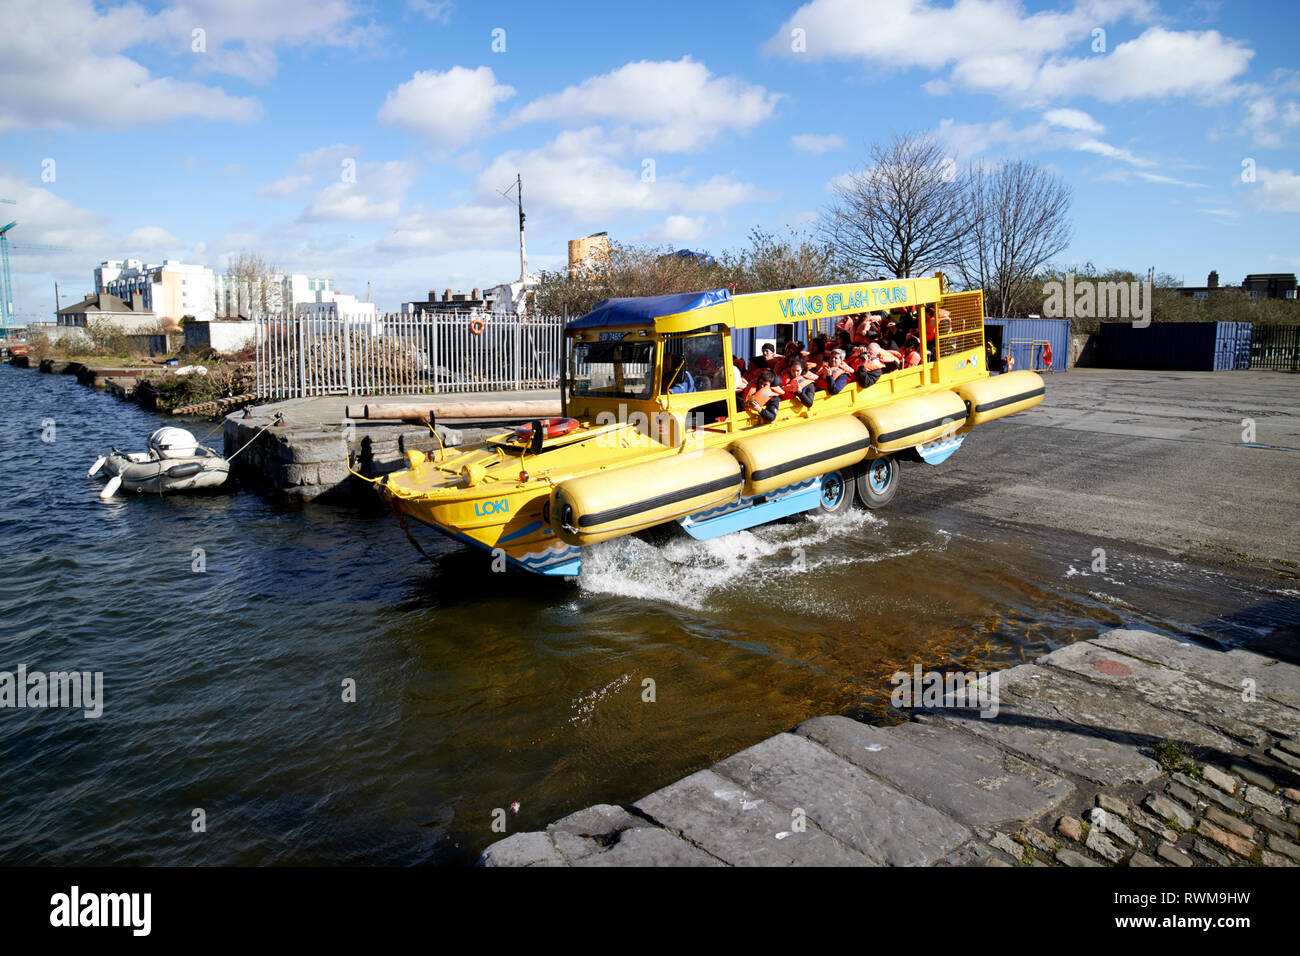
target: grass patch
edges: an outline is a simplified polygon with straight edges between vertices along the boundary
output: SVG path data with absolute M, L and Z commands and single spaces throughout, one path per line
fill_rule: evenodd
M 1183 772 L 1196 779 L 1201 779 L 1201 773 L 1200 769 L 1183 750 L 1178 744 L 1171 741 L 1162 741 L 1154 746 L 1153 755 L 1164 771 L 1170 773 Z

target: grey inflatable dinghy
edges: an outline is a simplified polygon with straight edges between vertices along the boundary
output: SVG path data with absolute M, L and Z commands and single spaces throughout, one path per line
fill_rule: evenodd
M 100 456 L 88 472 L 90 478 L 102 473 L 109 480 L 100 494 L 101 499 L 111 498 L 120 488 L 137 493 L 161 494 L 215 489 L 224 484 L 229 477 L 230 463 L 211 449 L 199 445 L 192 434 L 181 428 L 165 427 L 154 432 L 149 439 L 147 452 L 125 453 L 113 448 L 108 454 Z

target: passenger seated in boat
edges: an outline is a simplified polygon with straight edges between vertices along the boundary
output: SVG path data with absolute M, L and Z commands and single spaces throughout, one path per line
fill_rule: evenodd
M 859 387 L 865 389 L 876 383 L 881 375 L 883 364 L 869 355 L 865 346 L 855 349 L 855 360 L 851 363 L 854 370 L 854 378 Z
M 720 362 L 714 360 L 706 355 L 700 355 L 696 362 L 696 387 L 708 390 L 720 389 L 725 387 L 725 376 L 724 371 L 720 366 Z
M 882 373 L 894 371 L 902 367 L 901 356 L 894 352 L 883 349 L 878 342 L 878 333 L 875 333 L 873 338 L 865 348 L 862 362 L 856 370 L 856 378 L 860 387 L 868 388 L 877 381 Z
M 782 357 L 778 359 L 773 367 L 778 374 L 784 373 L 792 356 L 799 355 L 807 359 L 808 355 L 804 349 L 804 345 L 802 341 L 791 341 L 786 344 Z
M 842 349 L 832 349 L 826 354 L 816 370 L 822 387 L 830 395 L 836 395 L 846 387 L 854 371 L 845 361 L 845 355 Z
M 771 369 L 765 369 L 760 375 L 757 383 L 745 392 L 744 407 L 759 416 L 764 423 L 771 423 L 777 416 L 783 392 L 775 385 L 776 377 Z
M 906 338 L 904 346 L 904 356 L 903 367 L 912 367 L 919 366 L 922 361 L 919 338 L 914 334 L 909 334 Z
M 794 356 L 790 361 L 786 372 L 782 379 L 782 386 L 785 396 L 797 399 L 806 407 L 811 407 L 814 401 L 817 384 L 817 376 L 808 370 L 805 360 L 800 356 Z
M 875 317 L 870 313 L 860 313 L 856 318 L 853 330 L 852 340 L 853 344 L 860 344 L 865 345 L 867 341 L 867 334 L 875 325 Z
M 828 352 L 830 347 L 829 342 L 829 337 L 825 334 L 818 334 L 815 338 L 808 357 L 810 362 L 814 366 L 821 361 Z

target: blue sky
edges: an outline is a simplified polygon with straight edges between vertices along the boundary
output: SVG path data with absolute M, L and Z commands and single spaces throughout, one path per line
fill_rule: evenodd
M 55 278 L 66 297 L 90 291 L 92 268 L 104 258 L 178 259 L 220 267 L 239 250 L 257 251 L 284 270 L 333 277 L 339 287 L 390 309 L 433 288 L 485 286 L 518 276 L 517 230 L 513 207 L 496 193 L 523 173 L 530 269 L 560 267 L 568 239 L 603 229 L 618 239 L 714 250 L 744 244 L 749 229 L 809 225 L 830 198 L 829 183 L 861 165 L 872 142 L 906 131 L 938 134 L 957 163 L 1021 156 L 1053 170 L 1074 189 L 1074 240 L 1061 261 L 1171 272 L 1199 285 L 1212 267 L 1229 283 L 1250 272 L 1300 271 L 1300 79 L 1294 50 L 1300 7 L 1291 0 L 1245 4 L 1096 0 L 1050 4 L 984 0 L 813 0 L 809 3 L 504 4 L 422 1 L 365 4 L 343 0 L 200 0 L 172 5 L 23 0 L 10 6 L 0 45 L 0 196 L 19 201 L 0 210 L 20 223 L 11 235 L 17 319 L 50 318 Z M 22 250 L 23 244 L 61 246 L 65 251 Z

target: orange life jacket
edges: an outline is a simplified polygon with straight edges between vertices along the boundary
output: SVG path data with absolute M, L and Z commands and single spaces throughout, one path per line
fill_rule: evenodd
M 809 385 L 817 382 L 817 376 L 805 368 L 802 372 L 796 375 L 791 371 L 787 371 L 783 377 L 782 384 L 785 394 L 789 396 L 795 395 Z
M 852 375 L 854 371 L 853 368 L 844 362 L 833 357 L 826 357 L 820 365 L 818 371 L 818 379 L 828 382 L 838 375 L 843 374 Z
M 875 342 L 868 344 L 864 365 L 869 370 L 875 370 L 884 368 L 885 363 L 892 361 L 902 363 L 902 357 L 896 352 L 885 349 Z
M 752 401 L 755 404 L 760 408 L 765 407 L 772 398 L 778 398 L 782 397 L 782 391 L 773 385 L 764 385 L 752 390 L 752 394 L 747 390 L 745 401 L 746 404 Z

